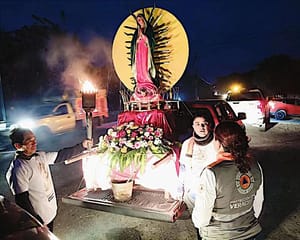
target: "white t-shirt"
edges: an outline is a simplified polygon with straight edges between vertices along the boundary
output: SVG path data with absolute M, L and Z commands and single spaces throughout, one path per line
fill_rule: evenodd
M 6 177 L 12 192 L 14 195 L 22 193 L 28 191 L 30 201 L 36 213 L 41 217 L 45 224 L 49 223 L 53 220 L 56 215 L 57 209 L 57 203 L 53 183 L 49 166 L 49 164 L 53 164 L 57 156 L 57 152 L 51 152 L 47 153 L 43 152 L 38 152 L 38 156 L 33 156 L 30 160 L 26 160 L 18 158 L 11 162 L 10 166 L 6 175 Z

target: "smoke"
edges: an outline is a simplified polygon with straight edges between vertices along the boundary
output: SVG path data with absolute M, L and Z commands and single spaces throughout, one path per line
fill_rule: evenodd
M 66 89 L 72 89 L 76 91 L 80 90 L 83 82 L 87 80 L 91 82 L 95 87 L 100 88 L 105 85 L 106 78 L 103 69 L 112 65 L 111 52 L 111 44 L 107 41 L 98 37 L 93 38 L 86 44 L 81 43 L 76 37 L 54 37 L 49 41 L 48 50 L 46 58 L 46 62 L 51 70 L 59 73 L 61 81 Z

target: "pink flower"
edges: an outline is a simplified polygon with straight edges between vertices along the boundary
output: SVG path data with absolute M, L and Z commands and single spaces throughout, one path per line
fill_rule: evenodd
M 139 126 L 132 122 L 128 123 L 113 127 L 108 130 L 106 135 L 101 139 L 101 146 L 104 150 L 108 149 L 112 152 L 116 152 L 119 151 L 124 154 L 130 151 L 138 151 L 143 148 L 149 149 L 154 152 L 153 146 L 159 147 L 165 145 L 162 141 L 163 134 L 163 130 L 152 125 L 141 125 Z
M 124 130 L 120 130 L 117 134 L 118 139 L 119 138 L 122 138 L 126 136 L 126 132 Z
M 131 138 L 136 138 L 138 135 L 138 133 L 134 132 L 131 133 Z
M 162 132 L 158 129 L 157 129 L 154 134 L 155 134 L 156 137 L 162 137 Z
M 141 147 L 141 143 L 139 142 L 135 142 L 134 147 L 135 149 L 139 149 Z

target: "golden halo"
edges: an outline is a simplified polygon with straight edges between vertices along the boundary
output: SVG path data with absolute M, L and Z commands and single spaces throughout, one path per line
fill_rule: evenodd
M 133 13 L 136 17 L 140 13 L 144 14 L 147 20 L 151 23 L 152 27 L 156 29 L 155 38 L 161 40 L 157 49 L 155 46 L 154 55 L 155 58 L 154 63 L 159 74 L 162 78 L 165 84 L 164 88 L 168 90 L 173 87 L 181 77 L 184 72 L 188 61 L 189 49 L 188 39 L 185 31 L 182 25 L 176 17 L 169 12 L 160 8 L 150 8 L 140 9 Z M 133 75 L 131 70 L 130 61 L 130 43 L 132 39 L 132 36 L 137 26 L 135 18 L 131 15 L 123 21 L 115 35 L 112 48 L 112 57 L 115 70 L 119 78 L 128 89 L 132 91 L 134 87 L 132 80 Z

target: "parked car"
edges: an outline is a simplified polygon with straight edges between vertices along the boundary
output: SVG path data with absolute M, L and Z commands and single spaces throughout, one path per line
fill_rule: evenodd
M 18 126 L 30 128 L 37 133 L 42 133 L 45 135 L 62 133 L 67 131 L 74 130 L 76 126 L 75 112 L 71 104 L 67 102 L 62 102 L 58 104 L 56 103 L 51 103 L 45 104 L 35 107 L 31 110 L 28 111 L 26 115 L 20 116 L 16 125 Z
M 278 99 L 270 100 L 269 102 L 270 112 L 271 116 L 275 117 L 275 119 L 280 120 L 286 119 L 287 117 L 292 116 L 300 116 L 300 99 L 294 98 L 287 98 L 285 99 Z
M 27 239 L 38 240 L 58 240 L 59 238 L 55 236 L 52 232 L 50 232 L 46 226 L 42 225 L 39 221 L 26 211 L 13 202 L 9 201 L 8 199 L 1 195 L 0 196 L 0 239 L 5 240 L 12 240 L 10 239 L 19 240 Z
M 267 100 L 260 89 L 250 89 L 248 90 L 244 90 L 237 92 L 229 92 L 228 91 L 226 100 L 230 105 L 237 115 L 238 112 L 245 112 L 247 117 L 244 121 L 245 123 L 261 127 L 264 123 L 268 122 L 269 118 L 269 114 L 268 109 Z

